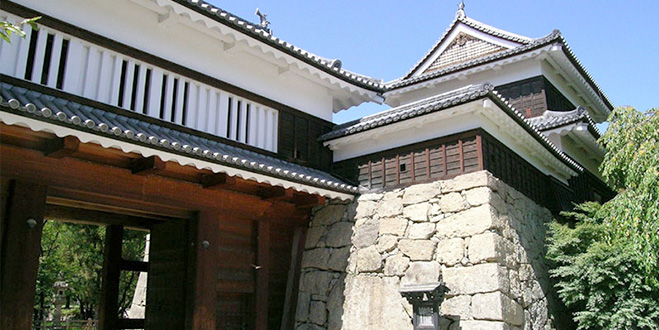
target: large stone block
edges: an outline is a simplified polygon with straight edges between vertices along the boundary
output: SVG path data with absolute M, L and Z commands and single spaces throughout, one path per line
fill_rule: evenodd
M 377 209 L 378 203 L 377 203 L 373 201 L 362 201 L 360 200 L 357 205 L 356 210 L 355 218 L 357 219 L 365 217 L 369 217 L 373 215 L 376 209 Z
M 325 248 L 317 248 L 310 250 L 306 250 L 303 255 L 301 266 L 303 268 L 315 268 L 320 269 L 327 270 L 327 264 L 329 260 L 330 256 L 330 250 Z
M 397 245 L 398 239 L 396 236 L 390 235 L 382 235 L 378 240 L 376 245 L 376 249 L 381 253 L 390 252 L 395 249 Z
M 308 320 L 316 324 L 320 325 L 324 325 L 327 320 L 327 311 L 325 306 L 325 302 L 319 301 L 311 301 L 310 305 L 309 314 Z
M 332 289 L 329 295 L 326 306 L 328 311 L 327 330 L 340 330 L 342 327 L 342 322 L 344 297 L 345 281 L 345 276 L 339 277 L 337 282 Z
M 442 315 L 453 316 L 457 316 L 463 319 L 470 319 L 472 314 L 471 309 L 471 296 L 467 295 L 461 295 L 459 296 L 455 296 L 447 299 L 441 304 L 440 308 L 440 312 Z
M 452 192 L 454 193 L 449 193 L 441 196 L 438 203 L 439 206 L 442 211 L 447 213 L 451 212 L 458 212 L 465 209 L 467 205 L 466 204 L 462 195 L 458 192 Z
M 308 320 L 311 297 L 311 293 L 300 291 L 298 295 L 298 302 L 296 308 L 296 320 L 300 322 L 305 322 Z
M 441 220 L 437 224 L 437 235 L 440 237 L 445 237 L 449 238 L 454 237 L 464 237 L 476 235 L 484 232 L 487 230 L 497 228 L 499 223 L 491 208 L 488 204 L 487 204 L 476 207 L 474 207 Z
M 403 197 L 403 204 L 406 205 L 415 204 L 428 201 L 436 196 L 440 193 L 440 187 L 437 181 L 432 183 L 420 184 L 413 185 L 405 189 Z
M 325 240 L 326 246 L 333 247 L 341 247 L 350 245 L 351 241 L 351 237 L 353 232 L 353 223 L 347 222 L 338 222 L 330 226 Z
M 428 240 L 419 240 L 403 239 L 399 241 L 398 246 L 401 252 L 407 256 L 412 260 L 432 260 L 436 243 L 432 241 Z
M 385 275 L 395 275 L 397 276 L 404 275 L 405 271 L 409 268 L 410 259 L 401 255 L 396 255 L 390 257 L 386 259 L 385 263 L 384 272 Z
M 460 175 L 452 179 L 441 182 L 441 189 L 443 193 L 457 191 L 461 191 L 477 187 L 486 186 L 496 190 L 496 180 L 489 172 L 485 171 L 476 172 Z
M 489 203 L 491 199 L 493 194 L 492 190 L 488 187 L 478 187 L 476 188 L 470 189 L 465 192 L 465 196 L 468 204 L 472 206 L 475 206 L 487 203 Z
M 424 223 L 414 223 L 410 226 L 410 230 L 408 236 L 409 238 L 416 239 L 429 239 L 435 232 L 435 223 L 422 222 Z
M 452 295 L 469 294 L 484 293 L 498 291 L 507 292 L 509 287 L 507 272 L 502 266 L 494 263 L 482 264 L 466 267 L 457 267 L 447 268 L 443 270 L 442 277 Z
M 342 271 L 342 272 L 346 271 L 350 254 L 350 247 L 342 247 L 344 248 L 334 249 L 330 250 L 330 255 L 327 262 L 327 269 L 337 271 Z
M 353 245 L 358 248 L 362 248 L 373 245 L 376 241 L 378 237 L 379 229 L 379 222 L 373 219 L 369 219 L 358 227 L 355 228 L 355 234 L 352 239 Z
M 329 288 L 331 282 L 333 277 L 331 272 L 323 271 L 313 271 L 311 272 L 307 272 L 302 275 L 300 287 L 300 291 L 305 292 L 316 295 L 327 295 Z
M 399 293 L 399 285 L 396 278 L 381 278 L 373 276 L 357 275 L 348 275 L 346 281 L 345 298 L 343 320 L 343 330 L 391 329 L 402 330 L 412 330 L 413 328 L 411 319 L 405 310 L 405 300 Z
M 450 266 L 455 265 L 461 261 L 464 256 L 464 240 L 461 238 L 453 238 L 439 241 L 437 245 L 436 254 L 436 260 L 445 265 Z
M 390 234 L 398 236 L 403 236 L 408 225 L 408 221 L 406 219 L 395 217 L 390 218 L 380 218 L 380 224 L 379 228 L 380 234 Z
M 341 220 L 342 217 L 346 208 L 346 205 L 328 205 L 323 207 L 316 211 L 313 218 L 313 225 L 331 225 Z
M 412 262 L 406 272 L 401 282 L 401 285 L 416 284 L 424 284 L 435 283 L 439 281 L 440 271 L 440 265 L 436 262 L 433 261 L 429 262 Z
M 501 255 L 503 251 L 503 239 L 498 234 L 491 232 L 486 232 L 471 237 L 468 249 L 469 259 L 471 263 L 475 264 L 483 262 L 497 262 L 501 260 Z
M 364 249 L 358 250 L 356 254 L 357 272 L 374 272 L 379 271 L 382 267 L 382 256 L 378 252 L 375 246 L 371 246 Z
M 401 214 L 403 210 L 402 198 L 399 197 L 397 193 L 391 192 L 385 194 L 384 198 L 380 202 L 377 208 L 377 212 L 380 217 L 391 217 L 396 216 Z
M 517 303 L 504 294 L 498 291 L 484 294 L 477 294 L 472 297 L 472 311 L 474 319 L 493 320 L 503 321 L 509 324 L 518 326 L 523 324 L 524 320 L 524 315 L 522 306 Z
M 418 222 L 423 222 L 428 221 L 429 212 L 430 208 L 430 203 L 421 203 L 407 206 L 403 209 L 403 216 L 408 219 Z
M 305 248 L 308 249 L 316 247 L 318 247 L 320 241 L 324 234 L 326 233 L 327 229 L 325 226 L 313 226 L 315 227 L 310 227 L 307 231 L 306 235 Z

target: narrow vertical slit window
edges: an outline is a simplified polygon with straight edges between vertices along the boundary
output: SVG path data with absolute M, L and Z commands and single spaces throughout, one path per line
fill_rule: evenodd
M 236 128 L 235 126 L 236 132 L 236 140 L 240 141 L 241 127 L 241 120 L 240 122 L 241 116 L 241 109 L 242 101 L 238 100 L 237 102 L 236 111 Z
M 173 94 L 171 105 L 170 104 L 171 109 L 171 113 L 170 118 L 166 119 L 172 122 L 174 122 L 175 121 L 176 111 L 178 84 L 179 80 L 180 79 L 176 78 L 173 81 L 172 96 Z
M 250 121 L 250 112 L 251 104 L 247 104 L 246 107 L 245 112 L 246 110 L 245 129 L 245 143 L 248 144 L 250 143 L 249 137 L 250 131 L 249 123 Z
M 160 107 L 159 118 L 161 119 L 165 119 L 165 105 L 164 107 L 166 97 L 165 93 L 167 88 L 167 81 L 168 75 L 163 75 L 161 90 L 160 101 Z
M 54 34 L 47 34 L 47 38 L 45 51 L 44 56 L 44 61 L 42 69 L 42 73 L 40 79 L 40 83 L 45 85 L 48 81 L 48 77 L 49 73 L 53 47 L 54 38 Z
M 227 122 L 227 132 L 226 136 L 227 138 L 231 136 L 231 127 L 232 109 L 232 97 L 229 97 L 228 100 Z
M 131 96 L 132 94 L 131 100 L 130 109 L 135 111 L 136 100 L 138 84 L 139 74 L 140 65 L 139 64 L 135 64 L 133 73 L 133 78 Z
M 143 106 L 142 113 L 147 114 L 149 106 L 150 93 L 151 75 L 151 69 L 147 69 L 146 71 L 145 78 L 144 97 L 143 102 Z
M 124 89 L 126 82 L 125 83 L 127 67 L 127 62 L 126 60 L 122 60 L 121 72 L 120 77 L 119 95 L 118 98 L 118 107 L 123 107 L 124 95 Z
M 182 125 L 186 125 L 186 120 L 187 114 L 188 108 L 187 110 L 188 104 L 189 82 L 186 81 L 184 85 L 183 97 L 182 112 Z
M 61 53 L 58 66 L 57 78 L 56 87 L 58 89 L 62 89 L 65 76 L 65 73 L 68 53 L 69 41 L 68 39 L 63 39 L 62 44 Z
M 27 80 L 31 80 L 33 71 L 34 61 L 36 53 L 36 46 L 39 36 L 38 30 L 31 30 L 30 38 L 30 42 L 28 52 L 28 56 L 26 65 L 26 69 L 24 79 Z

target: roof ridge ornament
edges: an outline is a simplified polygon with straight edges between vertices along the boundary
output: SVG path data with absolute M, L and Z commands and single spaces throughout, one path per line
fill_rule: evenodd
M 255 13 L 260 19 L 259 27 L 260 27 L 266 32 L 269 34 L 272 34 L 272 32 L 270 28 L 269 27 L 270 23 L 267 19 L 267 14 L 260 12 L 259 8 L 257 6 Z
M 464 12 L 465 5 L 464 1 L 461 1 L 459 5 L 458 4 L 458 9 L 456 13 L 456 19 L 462 19 L 466 17 L 465 10 Z

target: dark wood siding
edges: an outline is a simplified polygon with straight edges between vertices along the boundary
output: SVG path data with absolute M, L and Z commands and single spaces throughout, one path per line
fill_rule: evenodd
M 542 115 L 546 110 L 561 111 L 573 110 L 576 107 L 566 99 L 547 79 L 542 76 L 530 78 L 496 87 L 496 90 L 518 110 L 527 117 L 534 117 Z
M 461 174 L 481 170 L 480 157 L 477 140 L 477 131 L 470 131 L 464 133 L 427 141 L 401 148 L 392 149 L 379 153 L 339 162 L 334 164 L 333 172 L 344 179 L 372 190 L 409 185 L 415 183 L 447 178 Z
M 284 112 L 280 112 L 279 121 L 279 138 L 278 153 L 283 159 L 316 168 L 325 170 L 329 169 L 332 157 L 332 152 L 319 141 L 317 139 L 323 134 L 330 131 L 333 128 L 334 124 L 315 117 L 298 113 Z

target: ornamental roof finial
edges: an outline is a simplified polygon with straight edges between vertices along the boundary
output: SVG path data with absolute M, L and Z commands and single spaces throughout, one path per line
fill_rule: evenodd
M 270 28 L 269 27 L 270 23 L 267 19 L 267 15 L 264 13 L 260 12 L 259 8 L 257 8 L 255 13 L 260 19 L 259 27 L 260 27 L 269 34 L 272 34 L 272 32 Z
M 464 10 L 465 6 L 464 1 L 461 1 L 459 5 L 458 6 L 458 10 L 456 13 L 456 18 L 464 18 L 466 15 Z

